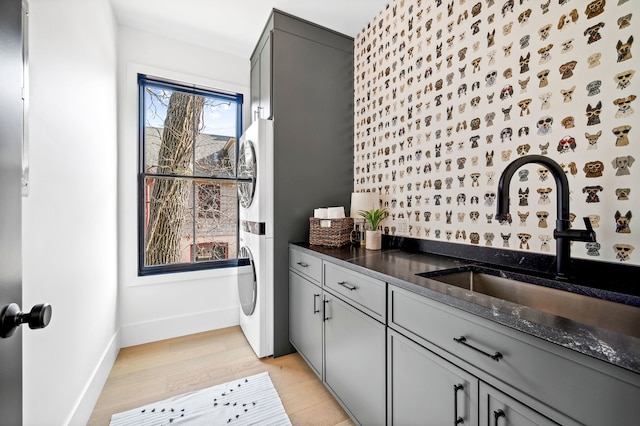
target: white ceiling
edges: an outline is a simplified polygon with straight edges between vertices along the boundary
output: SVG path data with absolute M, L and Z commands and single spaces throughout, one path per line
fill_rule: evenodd
M 234 54 L 248 58 L 252 52 L 272 9 L 275 8 L 347 35 L 354 37 L 381 11 L 387 6 L 389 0 L 111 0 L 118 22 L 122 25 Z

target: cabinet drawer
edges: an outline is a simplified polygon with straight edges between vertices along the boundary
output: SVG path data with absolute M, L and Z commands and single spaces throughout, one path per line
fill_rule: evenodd
M 611 413 L 640 413 L 637 402 L 640 398 L 640 381 L 637 376 L 622 381 L 623 372 L 616 372 L 616 376 L 605 373 L 610 370 L 592 368 L 581 355 L 501 325 L 396 287 L 389 285 L 389 326 L 410 338 L 434 350 L 441 349 L 440 354 L 447 357 L 451 354 L 487 374 L 486 380 L 511 386 L 561 412 L 580 423 L 589 425 L 610 424 Z M 602 395 L 614 395 L 616 398 L 602 398 Z
M 333 264 L 324 262 L 324 285 L 325 287 L 342 296 L 359 309 L 364 311 L 380 321 L 385 322 L 386 294 L 386 283 L 382 281 L 372 278 Z
M 322 273 L 322 260 L 318 258 L 300 251 L 291 249 L 289 251 L 289 268 L 314 281 L 319 284 L 321 283 Z

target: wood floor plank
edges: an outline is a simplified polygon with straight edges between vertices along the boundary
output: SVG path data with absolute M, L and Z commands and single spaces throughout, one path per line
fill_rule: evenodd
M 240 328 L 236 326 L 122 349 L 118 356 L 88 423 L 92 426 L 108 425 L 112 414 L 184 393 L 201 389 L 267 371 L 294 425 L 332 425 L 349 426 L 353 424 L 348 416 L 310 368 L 297 353 L 277 358 L 257 359 Z

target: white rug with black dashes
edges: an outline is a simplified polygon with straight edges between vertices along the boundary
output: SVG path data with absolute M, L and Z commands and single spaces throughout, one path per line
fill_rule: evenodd
M 258 374 L 198 391 L 180 395 L 161 401 L 120 413 L 114 414 L 111 419 L 110 426 L 127 426 L 188 424 L 189 425 L 291 425 L 278 394 L 271 381 L 268 372 Z

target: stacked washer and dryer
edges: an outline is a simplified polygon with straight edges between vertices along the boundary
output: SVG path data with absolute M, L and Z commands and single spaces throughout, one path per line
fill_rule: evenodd
M 274 146 L 273 121 L 264 119 L 256 119 L 240 138 L 238 162 L 238 192 L 240 208 L 239 214 L 240 224 L 240 246 L 238 258 L 249 258 L 250 272 L 239 270 L 238 281 L 238 289 L 240 301 L 240 325 L 248 341 L 256 354 L 260 358 L 273 355 L 274 329 L 273 317 L 274 297 L 274 263 L 273 258 L 274 248 L 273 239 L 274 201 L 273 152 Z

